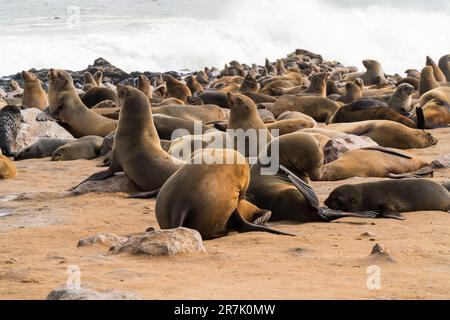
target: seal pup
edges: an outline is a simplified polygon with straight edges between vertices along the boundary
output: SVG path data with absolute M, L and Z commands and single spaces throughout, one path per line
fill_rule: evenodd
M 272 211 L 271 221 L 293 221 L 301 223 L 314 222 L 329 222 L 341 218 L 352 216 L 347 214 L 335 213 L 323 210 L 319 206 L 319 201 L 309 183 L 309 177 L 320 178 L 323 165 L 323 151 L 317 140 L 311 135 L 297 132 L 274 139 L 258 157 L 258 162 L 251 169 L 251 177 L 248 192 L 248 198 L 258 207 Z M 279 147 L 279 167 L 274 168 L 274 174 L 266 174 L 262 171 L 273 164 L 267 164 L 266 157 L 271 156 L 275 145 Z
M 195 153 L 192 159 L 192 163 L 185 164 L 166 181 L 158 194 L 155 207 L 156 216 L 160 229 L 169 229 L 184 227 L 197 230 L 204 240 L 214 239 L 228 235 L 230 231 L 245 232 L 257 231 L 288 235 L 261 225 L 254 224 L 246 220 L 241 213 L 239 204 L 244 200 L 250 178 L 249 168 L 245 158 L 236 151 L 227 149 L 212 149 L 210 150 L 201 150 Z
M 113 146 L 110 166 L 108 169 L 95 174 L 83 181 L 80 185 L 87 182 L 104 180 L 112 176 L 118 172 L 124 172 L 128 178 L 132 181 L 143 191 L 154 191 L 160 189 L 166 180 L 178 169 L 181 162 L 170 156 L 167 152 L 163 150 L 153 121 L 152 112 L 149 100 L 142 92 L 135 88 L 128 86 L 118 85 L 117 90 L 122 106 Z
M 169 74 L 165 74 L 164 79 L 166 83 L 167 91 L 167 96 L 168 98 L 172 97 L 181 100 L 186 104 L 188 104 L 188 97 L 192 97 L 192 93 L 190 89 L 184 84 Z
M 49 82 L 48 99 L 49 97 L 49 106 L 47 110 L 51 117 L 63 125 L 73 136 L 77 138 L 89 135 L 94 135 L 104 137 L 115 130 L 117 125 L 117 121 L 104 117 L 94 112 L 85 106 L 79 97 L 73 83 L 71 75 L 67 72 L 63 70 L 50 69 L 48 76 Z
M 47 108 L 48 104 L 47 93 L 43 89 L 40 80 L 32 72 L 22 71 L 22 77 L 24 81 L 24 88 L 22 100 L 22 106 L 30 108 L 34 107 L 43 110 Z
M 53 152 L 51 160 L 54 161 L 69 161 L 82 159 L 89 160 L 99 157 L 101 148 L 103 143 L 103 138 L 98 136 L 85 136 L 78 139 L 67 143 L 57 149 Z
M 12 151 L 11 146 L 15 141 L 17 137 L 20 130 L 21 124 L 24 120 L 19 107 L 10 105 L 8 105 L 0 109 L 0 148 L 3 152 L 3 154 L 9 157 L 14 157 L 15 153 Z
M 52 156 L 53 152 L 60 147 L 75 139 L 67 139 L 45 138 L 41 138 L 31 145 L 21 150 L 14 158 L 15 161 L 38 158 L 43 158 Z
M 0 148 L 0 179 L 4 179 L 15 178 L 17 175 L 17 170 L 15 165 L 10 159 L 3 155 L 2 154 L 2 153 Z
M 413 157 L 398 150 L 378 147 L 373 147 L 349 151 L 334 161 L 325 165 L 320 181 L 336 181 L 343 180 L 354 177 L 385 177 L 398 178 L 407 174 L 413 175 L 421 172 L 417 171 L 427 166 L 427 163 L 419 159 Z M 428 171 L 424 170 L 422 174 L 431 173 Z
M 443 186 L 429 180 L 423 179 L 406 179 L 402 180 L 389 180 L 351 185 L 344 185 L 334 189 L 324 203 L 330 208 L 336 210 L 342 210 L 348 212 L 362 212 L 367 211 L 378 212 L 381 217 L 385 217 L 399 219 L 404 219 L 401 212 L 430 211 L 446 211 L 450 210 L 450 193 Z

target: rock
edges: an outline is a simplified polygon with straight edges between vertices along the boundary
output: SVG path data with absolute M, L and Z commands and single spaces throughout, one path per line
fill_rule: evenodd
M 113 249 L 113 253 L 130 252 L 134 254 L 144 254 L 152 256 L 161 256 L 174 255 L 184 253 L 206 252 L 201 236 L 198 231 L 185 228 L 176 228 L 178 229 L 152 231 L 130 237 L 125 243 Z
M 121 245 L 128 241 L 128 238 L 126 237 L 119 236 L 115 234 L 111 233 L 101 233 L 97 235 L 96 236 L 82 239 L 78 241 L 77 247 L 80 247 L 91 246 L 99 243 L 109 248 L 112 247 L 116 247 Z
M 361 234 L 360 233 L 360 237 L 367 238 L 378 238 L 379 236 L 370 232 L 365 232 Z
M 100 150 L 100 155 L 103 156 L 107 155 L 108 153 L 112 151 L 113 143 L 114 143 L 115 131 L 106 136 L 103 141 L 103 143 Z
M 140 191 L 138 187 L 123 173 L 119 173 L 112 177 L 105 180 L 99 181 L 92 181 L 84 183 L 75 188 L 72 193 L 79 195 L 96 192 L 107 193 L 116 193 L 120 192 L 127 193 L 136 193 Z
M 448 154 L 443 156 L 438 159 L 434 160 L 431 164 L 434 169 L 439 169 L 450 168 L 450 154 Z
M 353 150 L 365 148 L 370 147 L 375 147 L 379 145 L 369 137 L 348 134 L 344 134 L 333 138 L 325 145 L 323 149 L 324 153 L 325 163 L 329 163 L 336 160 L 343 154 Z
M 36 116 L 41 113 L 41 110 L 34 108 L 29 108 L 21 111 L 24 121 L 19 132 L 15 142 L 12 145 L 12 149 L 15 153 L 30 145 L 36 142 L 39 138 L 44 138 L 73 139 L 73 136 L 66 130 L 55 122 L 53 121 L 45 121 L 41 122 L 36 120 Z
M 111 291 L 98 292 L 93 290 L 81 288 L 80 289 L 62 288 L 57 289 L 53 290 L 47 295 L 46 300 L 140 300 L 132 293 L 128 293 L 119 291 L 109 290 Z

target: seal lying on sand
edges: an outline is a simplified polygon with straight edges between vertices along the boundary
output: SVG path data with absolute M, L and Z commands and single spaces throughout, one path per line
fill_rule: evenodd
M 100 151 L 103 141 L 103 137 L 93 136 L 86 136 L 70 142 L 56 149 L 52 155 L 52 161 L 69 161 L 73 160 L 84 159 L 88 160 L 96 158 L 100 155 Z
M 46 138 L 42 138 L 37 141 L 31 145 L 23 149 L 15 156 L 14 160 L 16 161 L 37 158 L 43 158 L 51 156 L 55 150 L 71 141 L 75 139 L 64 139 Z
M 15 155 L 11 149 L 11 146 L 16 139 L 20 129 L 21 124 L 23 121 L 23 117 L 21 113 L 20 108 L 16 106 L 9 105 L 4 107 L 0 110 L 0 148 L 3 152 L 3 154 L 9 157 L 13 157 Z
M 403 180 L 390 180 L 352 185 L 347 185 L 341 186 L 332 191 L 325 203 L 329 208 L 336 210 L 341 210 L 349 212 L 362 212 L 369 211 L 378 212 L 383 217 L 387 217 L 399 219 L 403 219 L 401 212 L 428 211 L 446 211 L 450 210 L 450 193 L 443 186 L 431 181 L 423 179 L 407 179 Z

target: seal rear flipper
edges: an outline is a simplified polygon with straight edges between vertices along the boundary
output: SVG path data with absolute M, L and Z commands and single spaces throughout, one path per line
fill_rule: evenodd
M 295 236 L 295 235 L 276 230 L 263 226 L 254 224 L 247 221 L 243 218 L 236 208 L 229 219 L 227 223 L 227 227 L 240 233 L 253 232 L 266 232 L 278 235 Z
M 101 171 L 92 175 L 86 179 L 84 180 L 76 186 L 71 189 L 71 191 L 76 189 L 77 188 L 81 185 L 88 182 L 96 181 L 100 181 L 105 180 L 113 176 L 117 172 L 115 172 L 110 169 L 106 169 L 108 170 Z
M 159 193 L 160 189 L 159 189 L 157 190 L 156 190 L 148 192 L 143 192 L 129 195 L 127 198 L 132 199 L 153 199 L 157 197 Z
M 380 151 L 389 154 L 394 155 L 408 159 L 413 159 L 413 157 L 407 154 L 391 148 L 388 148 L 380 146 L 375 146 L 373 147 L 368 147 L 360 149 L 362 150 L 369 150 Z
M 416 121 L 417 127 L 418 129 L 423 130 L 425 129 L 426 125 L 425 116 L 422 107 L 417 107 L 416 110 L 416 115 L 417 123 Z
M 387 177 L 394 179 L 399 179 L 418 178 L 426 178 L 424 177 L 432 178 L 433 176 L 434 171 L 432 167 L 430 166 L 427 166 L 415 171 L 402 174 L 398 174 L 390 173 Z
M 382 211 L 380 215 L 377 217 L 382 218 L 386 218 L 400 220 L 406 220 L 406 219 L 401 213 L 392 211 Z
M 319 212 L 320 216 L 327 220 L 329 222 L 343 218 L 353 217 L 358 218 L 375 218 L 380 215 L 378 213 L 374 211 L 354 212 L 349 213 L 349 212 L 338 211 L 327 208 L 320 208 Z
M 289 179 L 294 185 L 304 196 L 309 202 L 312 208 L 318 211 L 320 210 L 320 203 L 318 198 L 311 186 L 298 177 L 293 173 L 285 167 L 282 165 L 280 165 L 280 169 L 286 173 Z

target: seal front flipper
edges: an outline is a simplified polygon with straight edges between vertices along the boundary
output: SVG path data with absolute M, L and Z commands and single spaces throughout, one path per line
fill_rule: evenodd
M 318 214 L 328 221 L 329 222 L 343 218 L 353 217 L 358 218 L 375 218 L 380 215 L 378 213 L 374 211 L 354 212 L 350 213 L 346 212 L 333 210 L 328 208 L 320 208 Z
M 426 121 L 424 113 L 422 107 L 417 107 L 416 109 L 417 127 L 418 129 L 423 130 L 425 129 L 426 125 Z
M 298 177 L 292 172 L 282 165 L 280 165 L 280 169 L 286 173 L 289 179 L 296 187 L 305 197 L 309 202 L 312 208 L 316 209 L 318 212 L 320 209 L 320 203 L 318 198 L 311 186 Z
M 295 236 L 295 235 L 287 233 L 272 229 L 268 227 L 263 226 L 254 224 L 247 221 L 243 218 L 236 208 L 229 219 L 227 223 L 227 227 L 232 230 L 234 230 L 240 233 L 253 232 L 266 232 L 278 235 Z
M 159 189 L 157 190 L 156 190 L 148 192 L 143 192 L 129 195 L 127 198 L 132 199 L 153 199 L 157 197 L 159 193 L 160 189 Z
M 252 223 L 256 225 L 264 226 L 270 219 L 272 215 L 272 212 L 268 210 L 263 210 L 253 221 Z
M 398 212 L 385 212 L 383 211 L 379 217 L 382 218 L 387 218 L 399 220 L 406 220 L 406 218 Z
M 48 107 L 45 109 L 40 113 L 36 116 L 36 120 L 39 121 L 54 121 L 50 113 L 49 107 Z

